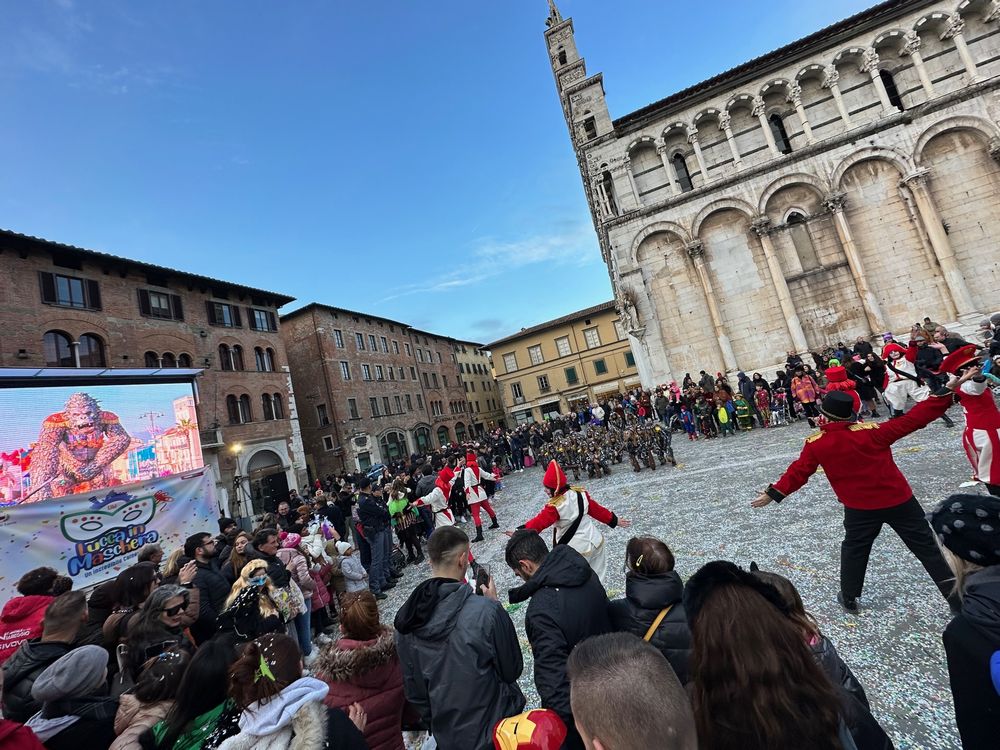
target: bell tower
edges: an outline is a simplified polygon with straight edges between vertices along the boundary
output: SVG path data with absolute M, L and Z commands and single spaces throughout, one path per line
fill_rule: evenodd
M 546 44 L 560 100 L 574 146 L 578 146 L 613 131 L 605 99 L 602 74 L 587 76 L 585 61 L 580 55 L 576 46 L 572 18 L 563 19 L 554 0 L 548 0 L 549 13 L 546 22 L 547 29 L 545 33 Z

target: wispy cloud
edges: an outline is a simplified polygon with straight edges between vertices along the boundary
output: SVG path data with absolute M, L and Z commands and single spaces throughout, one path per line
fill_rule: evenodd
M 582 266 L 601 261 L 592 229 L 589 224 L 579 222 L 565 226 L 564 231 L 533 236 L 522 239 L 506 240 L 493 237 L 481 238 L 473 242 L 469 260 L 461 264 L 461 268 L 449 271 L 419 283 L 398 287 L 394 293 L 378 301 L 382 303 L 403 297 L 421 294 L 446 292 L 487 282 L 507 273 L 528 267 L 544 267 L 545 270 L 568 266 Z

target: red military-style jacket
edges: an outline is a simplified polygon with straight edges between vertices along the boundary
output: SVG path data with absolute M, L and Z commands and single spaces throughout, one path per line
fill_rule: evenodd
M 782 477 L 765 491 L 776 502 L 804 486 L 818 467 L 822 466 L 839 501 L 847 507 L 863 510 L 885 509 L 902 504 L 913 496 L 913 491 L 894 461 L 891 449 L 892 444 L 941 417 L 954 400 L 951 393 L 944 396 L 932 396 L 917 405 L 906 414 L 883 423 L 831 422 L 822 425 L 819 432 L 808 437 L 800 455 L 788 468 Z

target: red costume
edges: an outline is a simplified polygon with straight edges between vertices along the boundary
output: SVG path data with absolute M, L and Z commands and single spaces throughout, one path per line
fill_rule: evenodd
M 893 443 L 941 417 L 952 402 L 950 395 L 946 397 L 932 397 L 918 404 L 909 413 L 885 423 L 865 423 L 832 421 L 822 425 L 819 432 L 808 437 L 800 455 L 788 468 L 783 476 L 768 489 L 768 494 L 775 500 L 780 500 L 804 486 L 818 467 L 822 466 L 839 501 L 847 507 L 862 510 L 874 510 L 888 508 L 907 502 L 913 495 L 912 489 L 893 460 L 891 449 Z
M 848 393 L 854 402 L 854 414 L 860 413 L 861 408 L 861 401 L 859 396 L 856 391 L 856 385 L 855 381 L 849 378 L 845 367 L 839 364 L 828 368 L 824 372 L 827 382 L 825 392 L 839 390 Z
M 1000 413 L 997 409 L 988 381 L 984 377 L 963 383 L 958 392 L 959 401 L 965 414 L 966 424 L 962 440 L 963 447 L 972 466 L 975 479 L 989 485 L 992 494 L 1000 494 Z M 940 371 L 955 375 L 967 366 L 979 367 L 979 355 L 975 345 L 969 344 L 958 349 L 947 356 L 942 363 Z

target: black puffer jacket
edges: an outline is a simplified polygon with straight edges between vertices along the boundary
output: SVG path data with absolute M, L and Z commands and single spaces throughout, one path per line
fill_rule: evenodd
M 525 699 L 517 683 L 523 669 L 523 660 L 515 628 L 510 617 L 497 602 L 475 594 L 466 582 L 432 577 L 418 585 L 398 612 L 394 620 L 396 649 L 403 669 L 404 690 L 407 699 L 429 726 L 441 750 L 491 750 L 493 746 L 493 728 L 500 719 L 518 714 L 524 709 Z
M 852 671 L 839 655 L 834 645 L 826 636 L 820 635 L 819 639 L 810 646 L 816 660 L 834 685 L 838 685 L 855 698 L 868 710 L 870 710 L 870 704 L 863 687 Z
M 650 643 L 658 649 L 670 663 L 682 684 L 689 682 L 689 666 L 691 646 L 691 637 L 682 603 L 683 583 L 675 571 L 660 575 L 648 576 L 631 574 L 626 577 L 625 598 L 610 602 L 609 611 L 612 626 L 615 631 L 631 633 L 642 639 L 663 608 L 671 608 L 651 637 Z
M 34 699 L 31 693 L 35 681 L 46 668 L 71 650 L 72 644 L 57 642 L 43 642 L 37 639 L 22 644 L 18 649 L 3 665 L 4 688 L 3 693 L 3 713 L 5 718 L 22 724 L 42 708 L 41 702 Z
M 512 605 L 530 599 L 526 614 L 526 632 L 534 658 L 534 677 L 543 708 L 554 710 L 563 720 L 570 731 L 562 748 L 583 748 L 583 743 L 574 727 L 570 703 L 570 688 L 566 670 L 568 655 L 581 640 L 611 631 L 606 592 L 584 557 L 568 545 L 557 545 L 547 556 L 535 574 L 524 585 L 510 590 L 509 594 Z

